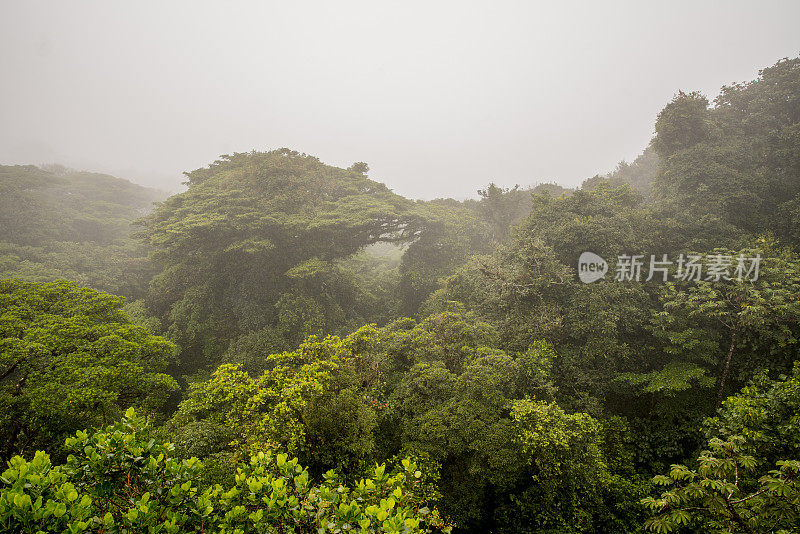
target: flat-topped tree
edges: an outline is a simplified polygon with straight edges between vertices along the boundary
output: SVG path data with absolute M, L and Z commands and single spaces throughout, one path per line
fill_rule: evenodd
M 323 164 L 317 158 L 286 149 L 265 152 L 237 153 L 187 174 L 189 190 L 167 200 L 141 222 L 146 226 L 141 235 L 155 248 L 155 257 L 164 267 L 151 286 L 148 304 L 151 311 L 164 319 L 184 350 L 184 360 L 193 359 L 192 368 L 217 359 L 231 340 L 241 334 L 262 331 L 267 338 L 287 341 L 286 347 L 312 333 L 331 330 L 359 317 L 353 306 L 355 286 L 333 262 L 378 241 L 406 241 L 419 235 L 423 222 L 412 201 L 391 192 L 385 185 L 369 179 L 357 169 L 343 169 Z

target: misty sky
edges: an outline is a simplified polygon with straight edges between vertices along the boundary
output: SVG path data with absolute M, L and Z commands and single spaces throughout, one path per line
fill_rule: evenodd
M 609 172 L 620 159 L 632 160 L 651 139 L 656 114 L 678 89 L 700 90 L 713 98 L 721 85 L 755 78 L 758 69 L 800 52 L 800 2 L 651 2 L 488 2 L 386 1 L 50 2 L 0 0 L 0 164 L 60 162 L 81 169 L 109 172 L 145 184 L 176 191 L 182 171 L 204 166 L 223 153 L 290 147 L 342 167 L 363 160 L 371 166 L 370 177 L 387 183 L 396 192 L 416 198 L 469 197 L 489 181 L 507 185 L 555 181 L 572 187 L 594 174 Z

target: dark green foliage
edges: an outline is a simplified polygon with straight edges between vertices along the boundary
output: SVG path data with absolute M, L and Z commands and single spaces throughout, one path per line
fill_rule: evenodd
M 666 160 L 677 152 L 691 147 L 707 139 L 710 128 L 709 124 L 710 114 L 708 108 L 709 102 L 703 95 L 697 92 L 685 93 L 681 91 L 659 114 L 655 124 L 656 136 L 653 141 L 653 147 L 661 159 Z
M 557 391 L 552 381 L 553 349 L 546 341 L 533 342 L 523 354 L 506 353 L 498 348 L 498 337 L 493 327 L 457 313 L 447 312 L 429 317 L 420 323 L 403 319 L 380 330 L 355 361 L 369 396 L 375 399 L 378 417 L 377 449 L 385 456 L 402 450 L 425 454 L 441 465 L 440 510 L 460 527 L 469 530 L 518 529 L 523 521 L 527 528 L 544 529 L 551 525 L 574 525 L 577 513 L 592 516 L 575 532 L 601 532 L 603 522 L 632 524 L 639 511 L 621 514 L 605 506 L 602 501 L 616 503 L 621 497 L 614 473 L 624 465 L 620 461 L 609 467 L 612 454 L 601 423 L 585 413 L 568 415 L 551 401 Z M 579 467 L 583 451 L 574 443 L 562 442 L 574 432 L 590 450 L 593 459 L 585 469 Z M 554 497 L 553 487 L 573 505 L 542 510 L 540 499 Z M 554 416 L 546 421 L 538 421 L 526 407 L 541 408 Z M 573 429 L 574 421 L 587 422 L 592 429 Z M 564 480 L 574 474 L 575 485 L 565 489 Z M 534 439 L 554 440 L 533 447 L 529 447 Z M 557 446 L 562 448 L 558 454 L 541 454 Z M 546 428 L 549 437 L 533 437 Z
M 42 452 L 28 462 L 15 456 L 0 483 L 0 525 L 9 531 L 171 532 L 417 532 L 451 523 L 457 532 L 587 533 L 682 532 L 796 532 L 798 526 L 800 271 L 800 57 L 764 69 L 756 81 L 725 87 L 712 106 L 701 94 L 680 92 L 657 117 L 654 140 L 637 159 L 572 191 L 550 183 L 531 188 L 486 186 L 479 200 L 412 202 L 369 178 L 363 161 L 341 170 L 289 149 L 229 155 L 187 175 L 189 188 L 141 219 L 143 244 L 154 252 L 149 265 L 127 240 L 132 210 L 150 203 L 145 193 L 109 178 L 28 167 L 0 168 L 1 268 L 45 278 L 56 272 L 136 297 L 151 265 L 158 267 L 145 298 L 122 307 L 121 299 L 63 282 L 45 285 L 0 281 L 0 424 L 5 456 L 39 447 L 62 457 L 61 440 L 77 428 L 103 424 L 131 403 L 165 424 L 152 431 L 131 415 L 111 427 L 67 440 L 73 456 L 56 468 Z M 759 279 L 676 279 L 676 263 L 666 278 L 647 279 L 649 262 L 666 254 L 672 260 L 694 253 L 702 260 L 761 256 Z M 590 251 L 609 261 L 605 278 L 584 284 L 576 274 L 578 257 Z M 187 387 L 170 399 L 174 414 L 155 414 L 176 383 L 162 372 L 174 345 L 150 333 L 163 333 L 179 345 L 179 358 L 170 371 Z M 640 280 L 614 280 L 621 255 L 642 254 Z M 67 198 L 63 225 L 56 203 Z M 29 206 L 40 212 L 40 220 L 26 219 Z M 384 464 L 403 466 L 387 474 Z
M 688 389 L 687 377 L 698 380 L 701 386 L 715 386 L 717 404 L 728 394 L 731 382 L 739 388 L 756 370 L 763 368 L 788 371 L 796 357 L 800 332 L 797 325 L 800 318 L 800 261 L 794 253 L 776 249 L 762 241 L 763 248 L 738 251 L 716 250 L 715 254 L 727 254 L 733 257 L 762 255 L 764 265 L 756 282 L 717 283 L 706 281 L 684 284 L 666 283 L 661 295 L 662 310 L 655 313 L 653 320 L 653 333 L 666 342 L 664 349 L 670 361 L 661 372 L 654 373 L 648 381 L 652 392 L 652 380 L 658 381 L 657 390 Z M 703 379 L 714 375 L 712 381 Z
M 425 217 L 426 223 L 424 230 L 405 252 L 400 269 L 401 276 L 399 290 L 403 298 L 402 314 L 412 316 L 418 314 L 422 303 L 439 287 L 442 280 L 456 272 L 472 255 L 490 253 L 495 245 L 508 241 L 512 228 L 524 220 L 530 213 L 534 204 L 534 195 L 554 199 L 570 192 L 557 184 L 540 184 L 530 190 L 518 187 L 502 188 L 491 182 L 486 189 L 477 191 L 481 200 L 460 202 L 450 199 L 435 200 L 418 206 Z
M 797 156 L 800 151 L 800 58 L 781 60 L 773 66 L 762 70 L 758 79 L 751 82 L 724 87 L 715 101 L 715 107 L 707 109 L 705 99 L 695 93 L 679 95 L 659 116 L 654 144 L 663 162 L 655 180 L 660 200 L 683 217 L 696 217 L 701 214 L 712 214 L 749 232 L 773 231 L 795 247 L 799 242 L 795 207 L 800 189 L 800 161 Z
M 719 196 L 698 201 L 697 191 L 720 191 L 709 179 L 713 171 L 734 192 L 743 188 L 728 184 L 731 174 L 708 163 L 712 143 L 722 144 L 722 134 L 711 126 L 719 108 L 711 110 L 699 95 L 680 95 L 661 116 L 658 135 L 664 133 L 660 166 L 652 202 L 646 203 L 620 179 L 594 180 L 567 198 L 534 197 L 531 215 L 512 232 L 511 239 L 491 255 L 474 258 L 446 282 L 423 308 L 430 311 L 459 309 L 474 313 L 498 332 L 498 348 L 520 353 L 536 340 L 545 340 L 554 348 L 549 378 L 557 387 L 552 396 L 562 407 L 605 419 L 610 413 L 627 418 L 634 437 L 630 450 L 638 472 L 651 473 L 691 455 L 700 442 L 699 423 L 727 393 L 742 386 L 756 370 L 764 367 L 786 373 L 797 356 L 797 257 L 772 240 L 747 235 L 757 227 L 742 224 L 736 219 L 758 220 L 758 211 L 731 204 L 729 212 L 717 209 Z M 623 254 L 669 254 L 671 258 L 694 251 L 762 257 L 762 276 L 756 283 L 638 283 L 613 281 L 616 256 Z M 587 285 L 576 280 L 574 270 L 579 255 L 589 250 L 611 261 L 606 280 Z M 691 169 L 680 165 L 690 159 L 703 172 L 682 199 L 695 203 L 692 212 L 679 209 L 674 187 L 665 181 L 670 172 L 673 180 L 687 180 Z M 743 168 L 758 164 L 752 153 L 744 152 L 728 136 L 720 161 Z M 782 63 L 775 67 L 786 75 L 774 83 L 786 83 L 794 71 Z M 774 91 L 757 82 L 733 91 Z M 668 121 L 687 122 L 668 126 Z

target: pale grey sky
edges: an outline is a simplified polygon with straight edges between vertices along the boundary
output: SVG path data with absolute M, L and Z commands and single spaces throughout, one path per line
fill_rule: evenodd
M 490 181 L 506 185 L 554 181 L 573 187 L 589 176 L 611 170 L 620 159 L 633 159 L 651 139 L 656 114 L 677 90 L 700 90 L 713 98 L 721 85 L 755 78 L 758 69 L 800 52 L 799 1 L 539 2 L 484 1 L 220 1 L 52 2 L 0 0 L 0 163 L 62 163 L 83 169 L 109 172 L 144 183 L 174 190 L 182 172 L 206 165 L 222 153 L 290 147 L 343 167 L 362 160 L 371 164 L 371 176 L 407 196 L 426 199 L 441 196 L 465 198 Z

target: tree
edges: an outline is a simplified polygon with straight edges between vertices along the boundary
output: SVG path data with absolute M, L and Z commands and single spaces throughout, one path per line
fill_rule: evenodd
M 487 223 L 491 231 L 491 236 L 494 241 L 500 242 L 505 240 L 509 233 L 512 226 L 517 224 L 529 214 L 532 206 L 532 191 L 521 189 L 518 184 L 511 188 L 502 188 L 491 182 L 486 189 L 477 191 L 481 199 L 477 207 L 480 214 Z
M 800 333 L 797 324 L 800 314 L 800 290 L 799 261 L 796 255 L 761 239 L 761 247 L 736 251 L 719 249 L 708 255 L 707 259 L 717 257 L 730 258 L 729 277 L 743 257 L 748 269 L 752 258 L 760 257 L 760 272 L 757 281 L 713 280 L 665 284 L 662 294 L 662 309 L 654 314 L 653 334 L 666 341 L 665 351 L 673 357 L 660 372 L 649 375 L 648 384 L 661 381 L 659 390 L 686 389 L 688 382 L 664 380 L 665 375 L 675 372 L 677 365 L 681 368 L 680 375 L 687 379 L 696 378 L 705 386 L 716 385 L 716 404 L 718 408 L 729 382 L 740 385 L 759 367 L 788 370 L 795 353 Z M 715 375 L 715 380 L 709 381 L 703 378 Z M 741 359 L 740 354 L 748 354 L 748 359 Z
M 205 451 L 206 455 L 232 451 L 234 460 L 246 458 L 255 451 L 276 447 L 301 458 L 314 473 L 321 473 L 332 468 L 347 472 L 356 472 L 368 465 L 373 458 L 375 416 L 372 410 L 354 388 L 355 378 L 349 375 L 348 364 L 353 357 L 353 340 L 330 337 L 320 340 L 311 337 L 295 351 L 272 354 L 264 356 L 266 369 L 260 376 L 252 377 L 238 365 L 224 364 L 215 371 L 210 380 L 196 384 L 191 388 L 170 423 L 182 448 L 197 447 L 192 442 L 200 440 L 213 441 L 215 436 L 225 436 L 226 440 Z M 231 455 L 221 455 L 221 461 L 230 461 Z
M 554 380 L 571 392 L 558 400 L 575 411 L 595 410 L 610 387 L 617 372 L 630 367 L 636 355 L 631 347 L 643 339 L 649 319 L 650 296 L 641 285 L 598 282 L 589 286 L 576 281 L 574 268 L 582 251 L 592 251 L 610 259 L 618 254 L 664 247 L 658 234 L 658 223 L 649 212 L 638 209 L 639 198 L 627 187 L 602 186 L 590 191 L 578 191 L 571 196 L 555 199 L 542 196 L 534 197 L 533 212 L 514 232 L 510 241 L 488 256 L 476 257 L 447 281 L 443 289 L 431 299 L 430 306 L 446 306 L 448 301 L 460 301 L 482 320 L 492 325 L 500 337 L 500 347 L 513 352 L 523 352 L 535 341 L 545 339 L 556 348 L 553 368 Z
M 187 173 L 189 190 L 167 200 L 141 222 L 146 226 L 140 236 L 155 249 L 154 258 L 164 268 L 153 282 L 146 302 L 151 313 L 162 320 L 170 335 L 180 346 L 183 373 L 219 364 L 232 339 L 258 332 L 283 341 L 283 349 L 288 349 L 312 333 L 334 332 L 356 319 L 360 320 L 356 285 L 336 263 L 370 244 L 382 241 L 404 241 L 416 237 L 422 229 L 422 219 L 415 213 L 413 202 L 391 192 L 386 186 L 368 179 L 360 172 L 323 165 L 318 159 L 286 149 L 263 153 L 241 153 L 223 157 L 206 168 Z
M 522 458 L 530 477 L 528 484 L 518 486 L 498 512 L 506 517 L 513 531 L 522 532 L 574 533 L 581 532 L 632 532 L 640 520 L 640 511 L 625 505 L 627 501 L 643 495 L 645 486 L 640 478 L 633 474 L 630 458 L 621 458 L 611 436 L 621 437 L 628 433 L 623 421 L 612 418 L 602 421 L 584 413 L 568 414 L 555 403 L 525 398 L 513 402 L 511 412 L 517 434 L 516 439 L 523 452 Z
M 749 82 L 723 87 L 712 109 L 706 109 L 707 101 L 696 93 L 680 94 L 662 111 L 656 124 L 656 136 L 652 144 L 660 154 L 661 162 L 655 180 L 655 193 L 663 207 L 685 218 L 695 218 L 711 215 L 748 232 L 757 233 L 773 232 L 793 246 L 798 246 L 797 218 L 793 215 L 800 190 L 799 128 L 800 120 L 800 57 L 782 60 L 760 71 L 758 79 Z
M 656 136 L 653 141 L 653 145 L 660 158 L 665 160 L 678 151 L 691 147 L 703 141 L 707 138 L 709 130 L 708 119 L 709 121 L 708 98 L 697 92 L 686 93 L 680 91 L 673 99 L 659 114 L 655 124 Z
M 0 278 L 13 277 L 35 282 L 69 279 L 82 285 L 132 298 L 144 297 L 149 280 L 156 272 L 147 259 L 147 248 L 130 237 L 134 220 L 151 209 L 153 202 L 164 199 L 166 194 L 115 177 L 54 167 L 50 170 L 29 166 L 0 166 Z
M 364 162 L 355 162 L 347 169 L 355 172 L 366 175 L 369 171 L 369 165 Z
M 670 532 L 682 525 L 701 525 L 704 532 L 734 533 L 789 532 L 788 528 L 794 527 L 800 514 L 800 460 L 779 461 L 774 468 L 759 478 L 760 485 L 751 489 L 743 489 L 739 478 L 753 468 L 756 459 L 742 453 L 740 446 L 741 437 L 735 436 L 726 441 L 716 438 L 709 442 L 710 449 L 703 452 L 698 459 L 698 469 L 690 469 L 682 465 L 674 465 L 668 475 L 655 477 L 654 483 L 672 488 L 657 498 L 646 498 L 641 502 L 659 515 L 646 522 L 648 529 L 657 532 Z
M 400 279 L 398 288 L 402 304 L 401 310 L 404 315 L 413 316 L 417 314 L 420 306 L 439 286 L 440 280 L 453 274 L 467 259 L 471 254 L 484 253 L 490 250 L 491 235 L 489 226 L 475 211 L 474 207 L 451 199 L 437 199 L 417 206 L 426 221 L 425 229 L 405 250 L 399 270 Z
M 600 183 L 607 182 L 613 186 L 627 184 L 635 191 L 642 194 L 646 200 L 651 200 L 653 184 L 659 163 L 659 159 L 652 143 L 631 163 L 622 160 L 614 171 L 604 176 L 597 175 L 584 181 L 581 185 L 581 190 L 589 190 L 596 189 Z
M 149 334 L 144 328 L 132 324 L 122 311 L 122 299 L 65 281 L 41 284 L 10 280 L 0 280 L 0 291 L 0 430 L 3 458 L 40 446 L 59 454 L 65 436 L 80 428 L 103 423 L 118 418 L 125 406 L 135 405 L 147 413 L 155 412 L 178 384 L 170 377 L 162 372 L 175 347 L 163 338 Z
M 698 458 L 696 468 L 675 463 L 667 474 L 653 478 L 654 484 L 667 487 L 660 497 L 648 497 L 641 501 L 653 514 L 646 526 L 654 532 L 670 532 L 684 526 L 692 526 L 706 532 L 793 532 L 800 517 L 800 435 L 797 422 L 797 414 L 800 407 L 800 363 L 795 363 L 792 375 L 770 380 L 766 372 L 760 374 L 738 394 L 726 399 L 717 416 L 706 421 L 708 432 L 707 448 Z
M 572 472 L 561 466 L 582 454 L 577 444 L 591 441 L 593 449 L 603 456 L 609 449 L 600 423 L 585 413 L 573 417 L 597 425 L 566 446 L 575 453 L 549 454 L 543 449 L 526 449 L 518 435 L 526 429 L 536 431 L 536 424 L 529 427 L 514 419 L 514 407 L 531 397 L 555 412 L 560 410 L 553 402 L 557 393 L 552 374 L 556 354 L 551 344 L 538 339 L 521 354 L 498 349 L 499 337 L 491 326 L 465 314 L 452 311 L 433 315 L 418 323 L 407 318 L 380 329 L 364 328 L 355 363 L 367 396 L 375 401 L 377 417 L 376 447 L 379 457 L 410 453 L 427 457 L 441 465 L 439 509 L 461 529 L 484 531 L 541 527 L 546 524 L 522 520 L 536 515 L 537 503 L 553 502 L 552 488 L 564 486 Z M 613 475 L 626 463 L 611 455 L 597 466 L 609 482 L 593 486 L 598 492 L 578 490 L 573 495 L 594 519 L 575 530 L 582 532 L 602 531 L 602 525 L 631 524 L 639 512 L 603 509 L 602 502 L 620 503 L 624 492 Z M 572 431 L 572 418 L 561 411 L 564 417 L 543 423 L 556 434 Z M 551 510 L 550 519 L 560 525 L 570 524 L 576 508 L 566 507 Z M 575 483 L 585 489 L 592 485 L 584 481 Z

